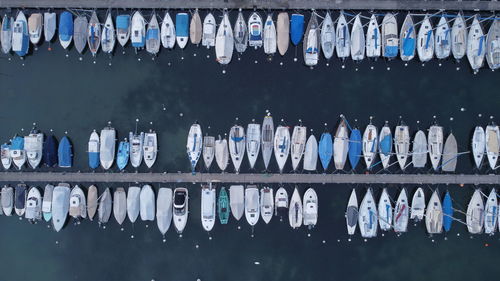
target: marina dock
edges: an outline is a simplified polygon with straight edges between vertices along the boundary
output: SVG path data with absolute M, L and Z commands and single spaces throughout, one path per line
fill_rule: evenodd
M 78 1 L 56 0 L 0 0 L 0 7 L 11 8 L 76 8 L 93 9 L 97 8 L 138 9 L 192 9 L 196 8 L 205 9 L 255 9 L 314 9 L 357 10 L 440 10 L 442 9 L 450 11 L 491 11 L 500 10 L 500 1 L 440 1 L 376 0 L 337 0 L 333 1 L 325 0 L 215 0 L 171 0 L 167 1 L 155 0 L 144 0 L 140 1 L 126 0 L 92 0 Z
M 244 173 L 240 174 L 228 173 L 198 173 L 194 175 L 190 173 L 114 173 L 52 172 L 2 172 L 0 175 L 0 182 L 63 182 L 76 183 L 83 182 L 87 183 L 92 182 L 115 183 L 132 183 L 136 182 L 145 183 L 202 183 L 211 182 L 234 183 L 287 184 L 413 184 L 417 185 L 422 184 L 437 185 L 435 184 L 454 185 L 466 184 L 481 185 L 496 185 L 500 184 L 500 175 L 448 174 L 258 174 Z

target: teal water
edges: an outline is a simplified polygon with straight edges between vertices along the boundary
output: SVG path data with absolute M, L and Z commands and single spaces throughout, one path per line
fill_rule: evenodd
M 341 114 L 346 115 L 351 124 L 364 129 L 371 115 L 376 125 L 381 127 L 386 119 L 394 127 L 401 115 L 414 133 L 418 127 L 427 128 L 435 116 L 447 133 L 453 130 L 461 151 L 468 151 L 472 130 L 477 124 L 485 125 L 500 106 L 497 90 L 498 74 L 485 69 L 473 76 L 465 60 L 458 64 L 452 61 L 430 62 L 423 67 L 416 61 L 405 67 L 401 61 L 386 62 L 382 60 L 357 64 L 347 61 L 344 70 L 339 61 L 322 62 L 312 70 L 303 66 L 300 48 L 291 48 L 285 57 L 276 56 L 269 62 L 260 50 L 248 50 L 224 69 L 214 61 L 214 51 L 188 45 L 185 50 L 162 51 L 154 60 L 144 50 L 136 55 L 131 48 L 118 48 L 112 58 L 100 53 L 94 60 L 88 52 L 80 57 L 74 49 L 66 52 L 57 44 L 52 44 L 52 52 L 45 43 L 24 60 L 11 56 L 2 56 L 0 62 L 0 94 L 2 102 L 0 139 L 6 141 L 16 133 L 26 134 L 34 122 L 47 134 L 51 128 L 59 139 L 66 131 L 74 144 L 75 164 L 71 170 L 89 171 L 86 158 L 87 140 L 93 128 L 99 130 L 110 121 L 117 130 L 119 139 L 126 137 L 139 118 L 139 130 L 155 129 L 159 134 L 159 157 L 152 171 L 190 171 L 184 148 L 189 126 L 198 119 L 204 131 L 214 135 L 228 133 L 236 118 L 245 125 L 255 118 L 260 123 L 266 110 L 270 110 L 277 124 L 281 118 L 292 127 L 299 119 L 319 137 L 325 122 L 332 133 Z M 260 221 L 252 231 L 245 221 L 236 222 L 232 217 L 228 225 L 216 225 L 209 235 L 201 227 L 199 186 L 190 184 L 165 184 L 166 187 L 187 186 L 190 190 L 190 218 L 182 238 L 171 227 L 164 240 L 154 222 L 124 223 L 123 232 L 113 219 L 104 229 L 95 222 L 70 223 L 58 234 L 43 223 L 32 225 L 15 217 L 0 216 L 0 271 L 5 280 L 253 280 L 486 280 L 498 275 L 500 270 L 494 261 L 498 260 L 498 236 L 477 236 L 470 239 L 465 226 L 455 223 L 449 235 L 429 238 L 422 224 L 410 227 L 409 232 L 399 237 L 392 233 L 365 242 L 356 234 L 349 243 L 345 227 L 344 210 L 352 187 L 356 187 L 360 199 L 367 185 L 314 185 L 319 197 L 319 222 L 315 229 L 291 230 L 286 219 L 282 223 L 276 216 L 268 226 Z M 474 186 L 425 186 L 428 197 L 433 189 L 450 190 L 458 209 L 465 210 Z M 470 173 L 487 173 L 473 170 L 470 156 L 459 157 L 458 171 Z M 395 199 L 401 186 L 390 185 L 390 195 Z M 101 192 L 106 187 L 116 188 L 120 185 L 97 184 Z M 241 172 L 251 172 L 245 159 Z M 255 171 L 264 170 L 260 157 Z M 378 196 L 383 185 L 373 185 Z M 298 187 L 302 194 L 309 184 Z M 407 186 L 411 195 L 416 186 Z M 278 168 L 273 159 L 271 171 Z M 294 186 L 286 185 L 290 195 Z M 491 187 L 483 186 L 485 193 Z M 294 62 L 295 52 L 299 61 Z M 396 164 L 391 172 L 397 172 Z

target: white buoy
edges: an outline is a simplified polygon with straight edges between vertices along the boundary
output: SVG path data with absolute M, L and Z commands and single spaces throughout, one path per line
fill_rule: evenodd
M 294 58 L 294 62 L 297 62 L 297 58 Z

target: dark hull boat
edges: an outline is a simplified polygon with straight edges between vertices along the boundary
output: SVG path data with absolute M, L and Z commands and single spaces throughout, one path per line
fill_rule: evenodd
M 56 138 L 52 135 L 48 135 L 44 143 L 43 148 L 42 162 L 46 164 L 49 167 L 53 167 L 58 164 L 57 159 L 57 142 Z

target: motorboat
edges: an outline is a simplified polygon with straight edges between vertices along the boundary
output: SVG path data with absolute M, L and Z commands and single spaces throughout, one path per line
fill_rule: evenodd
M 127 213 L 127 201 L 125 189 L 122 187 L 117 187 L 113 194 L 113 214 L 115 219 L 119 225 L 122 225 L 126 217 Z
M 226 138 L 222 139 L 219 134 L 219 139 L 215 141 L 215 157 L 218 167 L 224 172 L 229 162 L 229 158 L 228 143 Z
M 250 123 L 249 125 L 248 123 L 246 134 L 247 132 L 246 141 L 246 149 L 250 167 L 252 169 L 254 169 L 255 164 L 257 160 L 260 150 L 261 138 L 261 129 L 260 124 L 254 123 Z
M 52 135 L 48 135 L 45 140 L 43 146 L 43 150 L 42 163 L 43 163 L 48 167 L 53 167 L 57 165 L 58 163 L 58 146 L 56 138 Z
M 173 201 L 173 219 L 175 228 L 178 233 L 182 233 L 184 230 L 187 223 L 188 215 L 188 201 L 189 197 L 187 188 L 180 187 L 179 188 L 175 188 L 174 192 Z
M 230 63 L 232 58 L 234 45 L 238 46 L 237 39 L 236 37 L 233 37 L 233 33 L 227 12 L 225 12 L 222 19 L 216 34 L 215 43 L 215 47 L 216 59 L 220 64 L 225 65 Z M 235 32 L 236 35 L 236 29 Z
M 349 235 L 354 235 L 357 226 L 359 214 L 357 197 L 355 188 L 353 189 L 349 198 L 349 200 L 347 206 L 345 215 L 346 217 L 346 221 L 347 231 Z
M 42 204 L 42 197 L 40 192 L 37 187 L 34 186 L 29 189 L 27 196 L 26 205 L 25 218 L 32 223 L 37 222 L 35 221 L 41 220 L 42 216 L 41 206 Z
M 29 38 L 31 42 L 33 45 L 37 45 L 39 43 L 42 36 L 43 26 L 43 15 L 40 13 L 34 13 L 29 16 L 28 20 L 28 24 Z
M 373 195 L 371 186 L 367 191 L 360 205 L 358 213 L 358 222 L 361 236 L 364 238 L 372 238 L 377 236 L 378 225 L 377 220 L 378 216 L 376 204 Z
M 44 134 L 37 129 L 33 129 L 28 136 L 25 136 L 24 139 L 25 144 L 24 144 L 27 160 L 30 166 L 35 170 L 40 164 L 42 159 L 43 149 Z
M 98 133 L 94 130 L 93 131 L 90 136 L 88 144 L 88 160 L 89 166 L 91 169 L 95 169 L 99 167 L 100 161 L 100 141 Z
M 53 189 L 52 206 L 52 224 L 55 231 L 58 232 L 61 230 L 66 222 L 69 210 L 70 190 L 70 185 L 66 183 L 60 183 Z
M 181 12 L 176 14 L 176 22 L 175 26 L 176 32 L 176 42 L 178 46 L 183 50 L 186 46 L 188 41 L 189 33 L 189 16 L 187 13 Z
M 11 216 L 15 203 L 14 200 L 14 189 L 11 187 L 6 185 L 2 187 L 1 192 L 1 207 L 4 215 L 9 216 Z
M 274 154 L 281 174 L 282 173 L 290 152 L 290 136 L 289 127 L 281 125 L 279 125 L 276 130 L 274 141 Z
M 201 127 L 197 122 L 191 126 L 188 134 L 186 147 L 187 153 L 191 168 L 192 173 L 195 174 L 195 169 L 198 161 L 201 155 L 203 147 L 203 138 L 202 134 Z
M 49 222 L 52 218 L 52 208 L 53 194 L 54 186 L 50 184 L 47 184 L 44 189 L 43 195 L 43 199 L 41 205 L 41 209 L 43 217 L 46 222 Z M 3 191 L 2 194 L 3 196 Z
M 58 32 L 58 36 L 60 43 L 63 48 L 63 49 L 67 49 L 71 43 L 72 41 L 74 32 L 73 17 L 71 13 L 67 11 L 63 11 L 60 15 L 59 20 Z
M 443 127 L 437 125 L 433 125 L 429 128 L 428 139 L 428 148 L 429 154 L 433 168 L 436 172 L 438 170 L 441 159 L 443 152 L 443 139 L 444 141 L 443 132 Z
M 259 202 L 260 204 L 259 191 L 256 185 L 248 185 L 246 189 L 245 190 L 245 217 L 250 226 L 254 226 L 258 221 L 260 216 L 260 209 Z
M 311 134 L 306 142 L 304 156 L 303 169 L 307 171 L 316 171 L 317 167 L 318 157 L 318 143 L 315 136 Z
M 257 12 L 253 12 L 250 16 L 248 22 L 248 34 L 249 32 L 248 40 L 248 44 L 250 47 L 254 47 L 256 49 L 262 47 L 263 43 L 263 34 L 262 20 L 260 16 Z
M 171 188 L 161 187 L 158 192 L 156 213 L 157 225 L 159 230 L 162 235 L 165 235 L 169 228 L 172 222 L 173 214 L 172 199 L 173 201 L 173 192 Z
M 301 198 L 297 188 L 296 186 L 290 200 L 289 209 L 289 214 L 288 212 L 290 226 L 294 229 L 298 228 L 302 226 L 303 220 L 303 207 Z
M 84 219 L 87 217 L 87 213 L 86 198 L 84 193 L 82 189 L 77 185 L 75 185 L 71 190 L 70 194 L 69 205 L 69 215 L 75 219 L 77 220 Z
M 443 211 L 441 201 L 440 201 L 437 188 L 433 193 L 429 201 L 425 214 L 425 223 L 428 234 L 439 234 L 443 232 Z
M 284 187 L 280 187 L 276 192 L 274 207 L 274 214 L 277 216 L 283 217 L 283 215 L 288 214 L 287 210 L 289 206 L 289 203 L 288 194 L 285 188 Z
M 19 11 L 15 20 L 12 27 L 12 51 L 16 53 L 18 56 L 23 57 L 28 54 L 29 48 L 30 43 L 29 38 L 28 24 L 25 16 L 23 12 Z
M 213 161 L 215 157 L 215 137 L 211 136 L 206 136 L 204 137 L 203 138 L 203 158 L 206 169 L 209 170 Z
M 245 202 L 244 195 L 245 197 L 244 187 L 241 185 L 232 185 L 229 189 L 229 195 L 230 209 L 233 216 L 237 221 L 239 221 L 243 215 L 243 214 L 245 210 Z
M 295 172 L 296 171 L 303 156 L 305 151 L 307 133 L 307 129 L 305 126 L 299 125 L 294 127 L 291 139 L 291 143 L 290 147 L 291 153 L 292 168 Z
M 93 221 L 95 216 L 97 212 L 97 209 L 99 205 L 98 201 L 99 197 L 98 190 L 96 186 L 95 185 L 91 185 L 88 189 L 87 198 L 87 212 L 89 220 Z
M 0 146 L 0 156 L 3 168 L 6 170 L 10 169 L 10 168 L 12 164 L 12 158 L 10 154 L 10 144 L 5 143 Z
M 124 170 L 127 165 L 129 161 L 130 144 L 126 138 L 122 141 L 121 140 L 118 147 L 117 158 L 117 167 L 118 167 L 120 171 Z
M 114 128 L 109 125 L 101 130 L 100 139 L 100 143 L 99 154 L 101 166 L 106 170 L 110 169 L 113 164 L 115 156 L 116 147 L 116 132 Z
M 391 200 L 388 194 L 387 189 L 388 188 L 383 188 L 381 196 L 378 203 L 378 219 L 381 231 L 388 231 L 392 229 L 393 221 L 393 210 Z
M 303 201 L 303 222 L 304 226 L 306 226 L 310 229 L 314 228 L 317 223 L 318 217 L 318 197 L 314 189 L 312 188 L 308 188 L 304 194 Z
M 273 55 L 276 53 L 277 47 L 277 38 L 276 27 L 272 18 L 272 14 L 269 14 L 265 22 L 263 30 L 263 45 L 264 53 L 268 55 Z
M 240 168 L 245 152 L 245 146 L 246 142 L 245 131 L 243 127 L 238 125 L 234 125 L 230 130 L 229 137 L 229 150 L 232 162 L 235 168 L 235 173 L 239 173 Z
M 144 134 L 143 132 L 139 133 L 135 132 L 136 133 L 130 132 L 129 131 L 129 136 L 130 148 L 129 157 L 131 165 L 135 168 L 137 168 L 141 165 L 143 157 L 143 150 Z
M 140 50 L 144 48 L 145 47 L 146 25 L 145 20 L 140 11 L 135 11 L 132 17 L 131 26 L 131 34 L 130 38 L 132 45 L 136 50 Z
M 273 216 L 274 210 L 274 200 L 273 189 L 269 187 L 265 186 L 267 187 L 263 187 L 260 191 L 260 213 L 264 222 L 267 224 L 269 223 Z
M 14 19 L 5 14 L 2 21 L 2 27 L 0 35 L 0 38 L 2 50 L 4 54 L 8 54 L 11 50 L 12 46 L 12 31 Z
M 23 167 L 26 162 L 27 156 L 26 158 L 26 153 L 24 147 L 25 142 L 23 137 L 17 135 L 12 139 L 9 152 L 13 162 L 17 169 L 19 170 Z
M 410 213 L 410 219 L 417 221 L 421 221 L 424 217 L 424 213 L 426 209 L 426 204 L 425 195 L 424 191 L 422 187 L 419 187 L 415 192 L 412 198 Z
M 205 17 L 203 23 L 202 44 L 202 46 L 204 46 L 208 48 L 216 46 L 215 45 L 215 39 L 217 31 L 215 18 L 211 12 L 209 12 Z
M 157 135 L 155 131 L 151 130 L 149 132 L 144 134 L 143 150 L 144 162 L 148 168 L 151 168 L 155 162 L 156 161 L 158 149 L 157 144 Z
M 214 227 L 216 216 L 216 192 L 215 188 L 213 188 L 211 183 L 208 185 L 202 185 L 201 192 L 201 215 L 202 225 L 205 231 L 211 231 Z
M 140 217 L 142 221 L 154 221 L 155 217 L 155 195 L 153 190 L 151 186 L 146 184 L 142 188 L 140 194 Z
M 127 216 L 131 223 L 135 223 L 139 215 L 140 211 L 140 198 L 141 188 L 137 186 L 132 186 L 128 188 L 127 197 Z
M 262 159 L 263 157 L 264 165 L 265 169 L 267 170 L 269 165 L 273 150 L 274 144 L 274 125 L 272 116 L 269 114 L 265 116 L 262 124 L 261 143 Z

